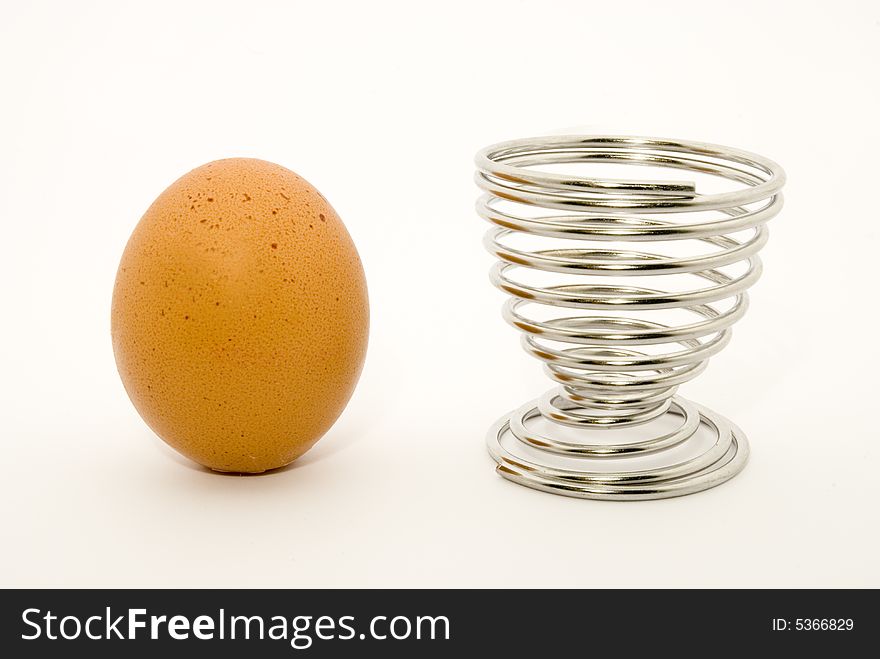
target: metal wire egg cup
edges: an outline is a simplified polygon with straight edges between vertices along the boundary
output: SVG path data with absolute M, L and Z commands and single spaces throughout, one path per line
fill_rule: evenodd
M 768 239 L 765 223 L 781 210 L 784 173 L 776 163 L 757 155 L 727 147 L 688 141 L 609 136 L 567 136 L 510 141 L 488 147 L 476 156 L 476 182 L 484 193 L 477 202 L 477 214 L 494 225 L 484 238 L 487 249 L 500 260 L 491 270 L 492 283 L 511 296 L 502 309 L 505 320 L 521 331 L 524 350 L 544 363 L 547 374 L 559 387 L 503 417 L 489 430 L 488 447 L 501 476 L 532 488 L 583 498 L 631 500 L 671 497 L 707 489 L 728 480 L 744 467 L 750 450 L 744 433 L 721 415 L 676 395 L 677 387 L 702 373 L 709 358 L 729 343 L 732 325 L 746 313 L 747 290 L 762 274 L 758 252 Z M 684 170 L 726 181 L 734 190 L 704 194 L 689 181 L 642 181 L 591 177 L 547 171 L 548 167 L 585 164 L 639 165 Z M 648 468 L 602 468 L 603 463 L 665 453 L 693 442 L 703 427 L 715 441 L 696 455 Z M 631 427 L 653 423 L 668 414 L 676 421 L 676 428 L 633 441 Z M 671 276 L 684 276 L 700 284 L 672 291 Z M 662 311 L 689 314 L 688 322 L 672 323 L 658 316 Z M 524 236 L 551 244 L 541 248 L 519 246 L 515 241 Z M 529 272 L 560 278 L 550 285 L 530 282 Z M 616 428 L 613 441 L 600 441 L 593 430 Z M 684 245 L 701 249 L 689 254 L 671 254 L 668 246 Z M 666 247 L 666 252 L 645 249 L 646 242 Z M 555 432 L 540 431 L 535 424 L 540 419 Z M 576 440 L 558 428 L 578 428 Z M 648 277 L 650 285 L 627 282 Z

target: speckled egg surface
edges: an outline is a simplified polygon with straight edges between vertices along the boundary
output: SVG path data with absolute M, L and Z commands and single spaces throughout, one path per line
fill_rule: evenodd
M 365 277 L 356 248 L 338 214 L 314 187 L 290 170 L 262 160 L 237 158 L 211 162 L 188 173 L 167 188 L 148 209 L 128 241 L 117 273 L 112 304 L 112 342 L 118 369 L 129 397 L 144 420 L 167 443 L 196 462 L 218 471 L 256 473 L 286 465 L 307 451 L 334 423 L 352 394 L 363 365 L 367 343 L 369 315 Z

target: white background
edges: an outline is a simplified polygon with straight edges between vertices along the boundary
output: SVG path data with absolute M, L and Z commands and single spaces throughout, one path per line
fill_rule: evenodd
M 877 307 L 880 8 L 877 2 L 446 2 L 174 2 L 5 3 L 0 34 L 0 214 L 2 221 L 2 382 L 0 584 L 11 586 L 880 586 L 876 335 Z M 775 158 L 787 169 L 786 206 L 772 224 L 763 278 L 751 292 L 752 309 L 735 329 L 732 343 L 681 393 L 734 419 L 752 441 L 752 459 L 743 474 L 719 488 L 685 498 L 641 503 L 596 502 L 551 496 L 497 478 L 483 444 L 487 427 L 501 414 L 542 393 L 550 384 L 498 313 L 504 297 L 487 282 L 491 259 L 480 244 L 486 227 L 473 213 L 472 155 L 483 146 L 503 139 L 564 132 L 655 134 L 730 144 Z M 371 296 L 371 342 L 364 374 L 348 409 L 323 440 L 292 467 L 259 477 L 218 476 L 184 460 L 155 437 L 132 409 L 116 372 L 109 336 L 109 305 L 115 270 L 127 238 L 149 203 L 174 179 L 203 162 L 234 155 L 277 161 L 305 176 L 325 194 L 347 224 L 364 260 Z

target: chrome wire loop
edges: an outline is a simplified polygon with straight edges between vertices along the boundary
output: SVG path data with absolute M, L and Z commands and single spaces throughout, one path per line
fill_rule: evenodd
M 758 253 L 768 239 L 765 223 L 780 211 L 785 175 L 777 163 L 752 153 L 705 143 L 637 137 L 567 136 L 518 140 L 492 145 L 476 155 L 476 182 L 483 192 L 476 205 L 477 213 L 493 225 L 485 237 L 485 248 L 498 259 L 490 274 L 493 284 L 511 296 L 503 308 L 503 318 L 521 332 L 525 352 L 541 360 L 557 388 L 501 419 L 490 431 L 487 444 L 501 475 L 530 487 L 578 497 L 617 499 L 661 498 L 689 493 L 717 485 L 735 475 L 745 464 L 749 448 L 743 433 L 720 415 L 676 395 L 678 387 L 703 372 L 708 359 L 730 342 L 731 326 L 743 316 L 748 306 L 747 290 L 762 274 Z M 575 167 L 609 168 L 615 165 L 686 171 L 721 189 L 699 192 L 695 182 L 673 178 L 650 180 L 588 176 L 567 171 Z M 638 458 L 671 450 L 693 441 L 703 426 L 715 440 L 708 448 L 683 459 L 648 468 L 602 468 L 608 458 Z M 669 416 L 676 426 L 634 442 L 624 430 L 661 421 Z M 612 440 L 597 441 L 591 431 L 620 428 Z M 538 430 L 535 422 L 542 419 L 553 432 Z M 577 428 L 577 438 L 559 430 Z

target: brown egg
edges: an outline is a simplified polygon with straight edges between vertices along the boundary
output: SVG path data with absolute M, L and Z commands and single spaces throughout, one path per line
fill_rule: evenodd
M 184 175 L 163 192 L 142 217 L 129 240 L 119 266 L 112 300 L 112 340 L 117 366 L 128 395 L 144 420 L 163 440 L 189 458 L 217 471 L 256 473 L 286 465 L 305 453 L 333 424 L 349 400 L 361 371 L 367 344 L 369 311 L 365 278 L 359 256 L 345 226 L 325 198 L 304 179 L 279 165 L 255 159 L 236 158 L 211 162 Z

